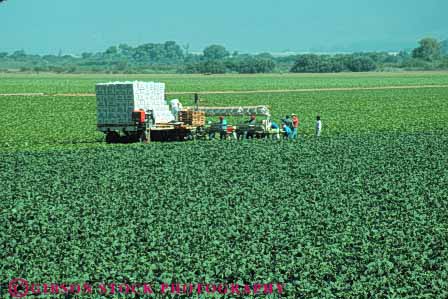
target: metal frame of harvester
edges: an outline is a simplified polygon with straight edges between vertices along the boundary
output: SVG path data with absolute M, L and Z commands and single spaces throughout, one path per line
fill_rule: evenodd
M 181 141 L 197 139 L 206 139 L 210 134 L 222 132 L 220 123 L 205 124 L 205 118 L 203 124 L 186 124 L 181 121 L 175 121 L 168 123 L 155 123 L 152 110 L 146 111 L 140 110 L 132 112 L 132 123 L 125 126 L 121 125 L 107 124 L 98 124 L 97 129 L 105 134 L 107 143 L 137 142 L 164 141 Z M 195 106 L 186 108 L 187 111 L 201 112 L 206 116 L 210 117 L 227 116 L 249 116 L 253 115 L 260 116 L 264 116 L 266 121 L 253 125 L 243 122 L 239 123 L 234 126 L 230 126 L 233 130 L 227 132 L 227 136 L 236 135 L 236 139 L 249 138 L 259 138 L 266 137 L 270 132 L 268 125 L 270 120 L 270 110 L 268 106 L 247 106 L 219 107 L 199 106 L 199 96 L 195 93 Z

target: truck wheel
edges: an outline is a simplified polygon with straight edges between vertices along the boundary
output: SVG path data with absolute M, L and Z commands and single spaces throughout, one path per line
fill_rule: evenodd
M 139 142 L 146 142 L 147 140 L 147 136 L 145 132 L 142 132 L 139 137 Z
M 117 143 L 119 139 L 119 137 L 120 137 L 118 133 L 114 131 L 110 132 L 109 131 L 106 135 L 106 142 L 109 144 L 113 143 Z

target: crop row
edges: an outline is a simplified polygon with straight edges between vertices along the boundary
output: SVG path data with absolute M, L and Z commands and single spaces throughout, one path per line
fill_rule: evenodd
M 278 121 L 287 114 L 297 113 L 301 122 L 299 133 L 301 137 L 311 136 L 314 131 L 315 118 L 318 113 L 322 116 L 324 137 L 345 134 L 362 134 L 380 132 L 417 132 L 445 130 L 448 122 L 448 89 L 421 89 L 417 90 L 392 90 L 304 93 L 283 93 L 240 95 L 210 95 L 202 97 L 201 104 L 210 106 L 247 105 L 271 105 L 273 118 Z M 0 97 L 2 128 L 0 143 L 0 150 L 15 150 L 37 148 L 50 148 L 71 146 L 82 147 L 98 146 L 104 137 L 96 131 L 96 115 L 95 98 L 91 97 Z M 192 96 L 179 97 L 185 105 L 192 105 Z M 235 118 L 228 120 L 232 123 L 242 122 L 245 118 Z
M 0 154 L 0 271 L 4 278 L 24 277 L 31 281 L 83 282 L 87 281 L 174 282 L 253 283 L 281 282 L 286 284 L 286 298 L 446 298 L 448 271 L 448 204 L 446 200 L 448 154 L 448 137 L 446 133 L 377 134 L 302 140 L 300 145 L 294 143 L 250 142 L 182 143 L 137 145 L 98 149 Z
M 212 76 L 196 75 L 104 75 L 99 74 L 91 75 L 73 75 L 27 74 L 23 75 L 0 74 L 0 93 L 31 93 L 36 92 L 53 93 L 93 93 L 95 84 L 99 82 L 139 80 L 165 82 L 167 87 L 167 91 L 173 92 L 186 91 L 209 91 L 216 90 L 220 91 L 231 90 L 274 90 L 316 88 L 353 87 L 371 87 L 392 86 L 448 84 L 448 72 L 429 73 L 419 72 L 413 73 L 403 72 L 401 73 L 332 74 L 275 74 L 253 75 L 216 75 Z

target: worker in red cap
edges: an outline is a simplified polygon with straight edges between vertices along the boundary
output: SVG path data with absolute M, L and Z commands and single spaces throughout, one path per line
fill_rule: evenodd
M 257 125 L 256 124 L 256 115 L 254 114 L 253 113 L 250 117 L 249 121 L 245 122 L 249 125 L 249 127 Z M 244 133 L 244 139 L 253 138 L 253 129 L 252 132 L 246 131 Z
M 292 128 L 292 132 L 291 139 L 297 139 L 298 135 L 299 119 L 296 114 L 293 113 L 292 116 L 292 123 L 293 127 Z

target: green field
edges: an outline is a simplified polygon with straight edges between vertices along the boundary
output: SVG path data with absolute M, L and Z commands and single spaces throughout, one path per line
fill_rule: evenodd
M 66 75 L 44 74 L 25 75 L 13 74 L 0 74 L 0 93 L 21 93 L 25 92 L 62 93 L 94 93 L 95 84 L 100 82 L 141 80 L 146 81 L 161 81 L 166 83 L 168 92 L 203 91 L 275 90 L 313 88 L 365 87 L 396 86 L 423 85 L 448 85 L 448 72 L 404 72 L 402 73 L 351 73 L 329 74 L 273 74 L 251 75 L 132 75 L 101 75 L 97 74 L 87 75 Z
M 300 136 L 309 137 L 313 135 L 315 115 L 321 113 L 325 128 L 324 133 L 326 137 L 344 134 L 366 134 L 386 132 L 420 132 L 445 130 L 448 119 L 448 88 L 426 89 L 413 89 L 336 92 L 312 92 L 235 95 L 231 94 L 222 94 L 206 95 L 202 97 L 202 104 L 211 106 L 215 105 L 219 106 L 264 104 L 272 107 L 273 118 L 278 121 L 288 113 L 297 113 L 301 119 Z M 3 108 L 0 112 L 0 117 L 3 121 L 3 133 L 0 137 L 0 149 L 5 150 L 19 150 L 39 148 L 55 148 L 103 146 L 104 135 L 96 131 L 96 103 L 94 97 L 71 97 L 55 96 L 45 97 L 7 96 L 0 98 L 0 103 Z M 190 95 L 179 96 L 181 101 L 187 105 L 193 105 Z M 234 123 L 241 119 L 233 119 Z
M 18 276 L 32 281 L 106 282 L 251 283 L 279 282 L 286 284 L 284 298 L 448 298 L 448 293 L 448 88 L 400 89 L 203 95 L 203 105 L 270 105 L 275 119 L 295 111 L 301 120 L 298 142 L 259 140 L 105 145 L 101 134 L 95 131 L 95 97 L 33 96 L 0 96 L 2 132 L 0 140 L 0 270 L 6 282 Z M 258 90 L 311 88 L 448 84 L 448 73 L 392 73 L 388 74 L 334 75 L 191 76 L 122 76 L 118 79 L 138 79 L 165 81 L 171 91 L 220 90 Z M 0 75 L 0 93 L 27 92 L 92 92 L 95 81 L 111 81 L 114 76 Z M 313 137 L 314 117 L 321 113 L 324 125 L 322 138 Z M 191 95 L 180 95 L 182 102 L 191 105 Z

